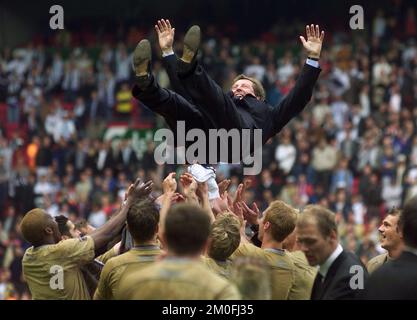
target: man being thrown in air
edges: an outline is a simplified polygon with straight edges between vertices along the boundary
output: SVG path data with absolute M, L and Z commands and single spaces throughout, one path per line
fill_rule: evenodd
M 234 81 L 230 92 L 224 93 L 219 85 L 212 80 L 196 58 L 201 40 L 201 34 L 199 26 L 193 26 L 189 29 L 184 38 L 184 47 L 181 59 L 177 59 L 172 48 L 175 30 L 170 24 L 168 20 L 160 20 L 155 27 L 158 34 L 160 44 L 165 62 L 171 82 L 177 93 L 160 87 L 151 73 L 151 47 L 149 41 L 145 39 L 140 41 L 134 52 L 133 63 L 136 79 L 132 92 L 134 97 L 138 99 L 155 112 L 163 116 L 171 129 L 175 132 L 177 121 L 185 121 L 185 133 L 194 128 L 200 129 L 207 133 L 212 129 L 240 130 L 245 129 L 262 129 L 262 145 L 281 130 L 288 122 L 302 111 L 311 98 L 313 89 L 321 70 L 318 63 L 324 36 L 324 32 L 320 30 L 318 25 L 306 26 L 307 39 L 300 35 L 300 39 L 307 52 L 308 57 L 293 88 L 277 106 L 273 107 L 265 101 L 265 91 L 260 82 L 255 79 L 241 74 Z M 230 162 L 230 152 L 229 157 L 226 162 Z M 249 144 L 253 144 L 253 138 Z

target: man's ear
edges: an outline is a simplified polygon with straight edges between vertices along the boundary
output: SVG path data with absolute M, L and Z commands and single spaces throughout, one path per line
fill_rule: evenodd
M 264 223 L 263 228 L 265 232 L 266 230 L 270 229 L 271 225 L 269 221 L 268 221 Z
M 49 227 L 45 227 L 44 232 L 48 235 L 52 235 L 53 233 L 53 232 L 52 228 L 48 226 Z
M 162 246 L 163 249 L 166 250 L 167 250 L 167 243 L 165 233 L 158 232 L 158 237 Z
M 336 231 L 332 230 L 329 237 L 330 237 L 331 241 L 333 242 L 337 242 L 338 239 Z
M 202 254 L 203 255 L 208 255 L 208 251 L 211 244 L 211 238 L 208 238 L 203 247 Z

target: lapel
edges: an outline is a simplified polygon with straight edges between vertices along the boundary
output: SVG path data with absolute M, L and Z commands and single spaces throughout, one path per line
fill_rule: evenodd
M 332 282 L 340 266 L 344 260 L 346 256 L 346 254 L 344 250 L 342 252 L 333 263 L 330 267 L 328 271 L 324 280 L 323 286 L 319 296 L 318 299 L 322 300 L 324 293 L 325 293 Z

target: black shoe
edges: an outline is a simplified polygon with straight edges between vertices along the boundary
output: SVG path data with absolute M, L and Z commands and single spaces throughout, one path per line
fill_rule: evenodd
M 152 54 L 150 42 L 146 39 L 144 39 L 139 42 L 134 51 L 133 58 L 133 69 L 136 75 L 136 77 L 141 78 L 145 76 L 149 77 L 150 73 L 151 73 L 150 66 Z

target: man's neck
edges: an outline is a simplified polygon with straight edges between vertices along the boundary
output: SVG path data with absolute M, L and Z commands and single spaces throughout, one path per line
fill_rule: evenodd
M 399 257 L 404 249 L 404 244 L 402 243 L 400 244 L 394 248 L 389 250 L 388 251 L 387 249 L 389 258 L 395 259 Z
M 179 255 L 175 253 L 169 252 L 168 253 L 167 257 L 168 259 L 177 260 L 185 260 L 183 261 L 190 260 L 200 260 L 203 253 L 200 253 L 196 255 L 195 254 L 191 255 Z
M 264 249 L 283 249 L 283 245 L 282 242 L 274 241 L 276 240 L 271 239 L 265 235 L 264 234 L 264 238 L 262 242 L 261 248 Z
M 153 239 L 153 240 L 146 241 L 142 242 L 139 242 L 134 240 L 133 242 L 135 247 L 148 246 L 156 246 L 158 245 L 157 241 Z
M 35 248 L 47 245 L 53 245 L 57 243 L 58 242 L 56 242 L 52 239 L 46 239 L 40 243 L 35 245 L 35 244 L 33 245 L 34 247 Z

